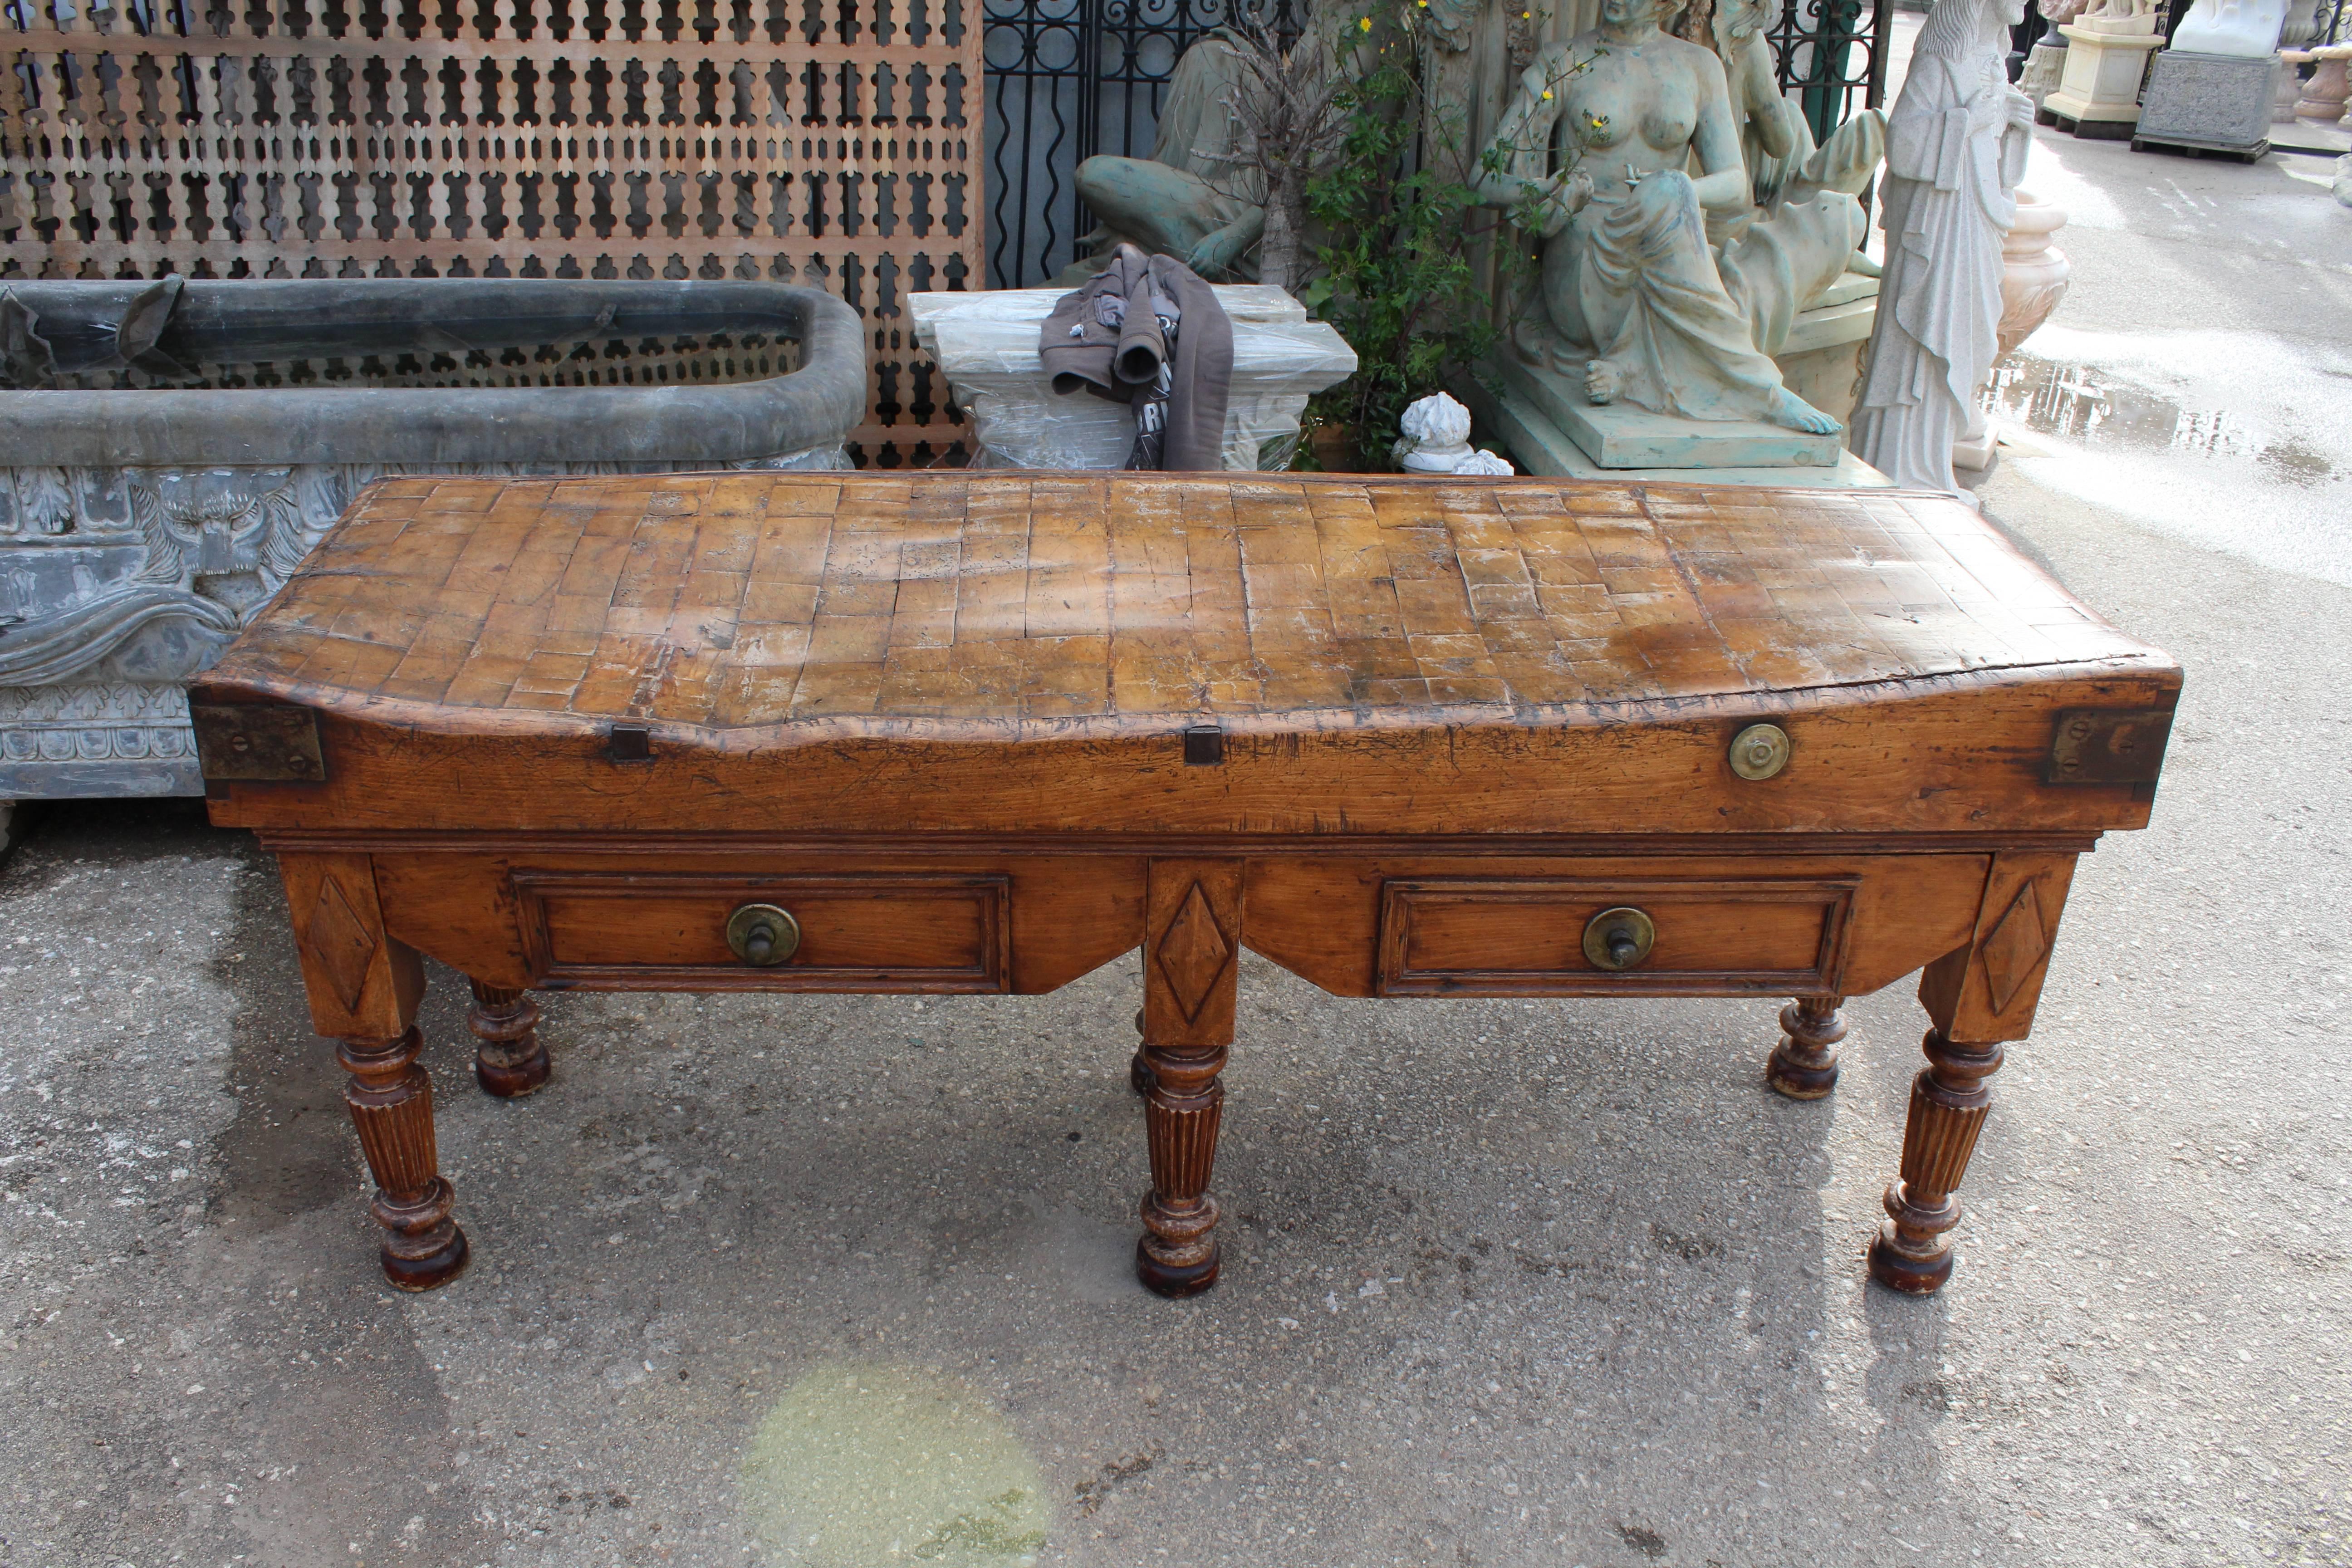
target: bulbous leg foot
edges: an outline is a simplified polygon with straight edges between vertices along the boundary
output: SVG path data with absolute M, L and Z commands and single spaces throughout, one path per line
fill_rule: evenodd
M 1139 1045 L 1130 1059 L 1129 1085 L 1138 1096 L 1149 1096 L 1154 1081 L 1145 1049 Z M 1139 1035 L 1144 1029 L 1144 1014 L 1139 1009 L 1135 1021 Z
M 494 987 L 472 981 L 473 1005 L 467 1013 L 467 1026 L 479 1041 L 474 1072 L 482 1090 L 499 1098 L 517 1098 L 528 1095 L 547 1082 L 552 1067 L 549 1054 L 535 1034 L 541 1015 L 529 992 Z
M 1833 1090 L 1841 1069 L 1835 1047 L 1848 1032 L 1839 1006 L 1840 998 L 1806 997 L 1798 999 L 1783 1009 L 1780 1017 L 1784 1035 L 1769 1059 L 1766 1078 L 1769 1087 L 1785 1097 L 1801 1100 L 1819 1100 Z

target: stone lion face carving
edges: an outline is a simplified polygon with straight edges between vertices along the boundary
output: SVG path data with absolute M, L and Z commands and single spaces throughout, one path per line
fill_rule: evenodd
M 240 615 L 266 597 L 272 585 L 264 579 L 267 548 L 274 531 L 292 527 L 295 506 L 289 468 L 163 470 L 131 485 L 133 516 L 148 546 L 149 559 L 141 577 L 152 582 L 169 582 L 222 604 Z

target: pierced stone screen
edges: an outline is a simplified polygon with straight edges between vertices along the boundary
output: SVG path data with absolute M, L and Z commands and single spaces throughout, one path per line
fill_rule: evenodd
M 892 466 L 937 461 L 962 435 L 935 367 L 919 353 L 902 310 L 906 292 L 976 286 L 982 243 L 979 34 L 961 0 L 214 0 L 0 1 L 0 278 L 346 277 L 770 278 L 824 289 L 858 309 L 872 333 L 873 405 L 855 440 L 866 461 Z

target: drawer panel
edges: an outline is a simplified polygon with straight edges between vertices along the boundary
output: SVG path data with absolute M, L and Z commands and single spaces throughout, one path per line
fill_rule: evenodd
M 1001 992 L 1009 990 L 1009 879 L 1003 876 L 900 874 L 741 878 L 517 870 L 514 875 L 525 943 L 541 984 L 553 987 L 742 989 L 793 991 Z M 739 961 L 726 942 L 727 921 L 737 907 L 752 902 L 780 906 L 793 916 L 801 930 L 801 944 L 784 963 L 763 967 Z
M 1389 879 L 1382 886 L 1378 987 L 1380 994 L 1797 994 L 1837 991 L 1846 930 L 1859 878 L 1708 879 L 1547 878 L 1521 879 Z M 1601 910 L 1622 905 L 1649 915 L 1656 931 L 1653 951 L 1633 968 L 1613 971 L 1592 963 L 1582 948 L 1586 925 Z

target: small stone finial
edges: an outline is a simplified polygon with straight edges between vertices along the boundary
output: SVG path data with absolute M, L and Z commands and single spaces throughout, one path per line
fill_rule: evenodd
M 1516 469 L 1511 462 L 1490 449 L 1480 448 L 1461 460 L 1452 471 L 1457 476 L 1478 475 L 1506 477 L 1515 475 Z
M 1392 450 L 1407 472 L 1454 473 L 1464 459 L 1475 456 L 1467 443 L 1472 421 L 1467 407 L 1441 391 L 1410 405 L 1400 420 L 1402 437 Z

